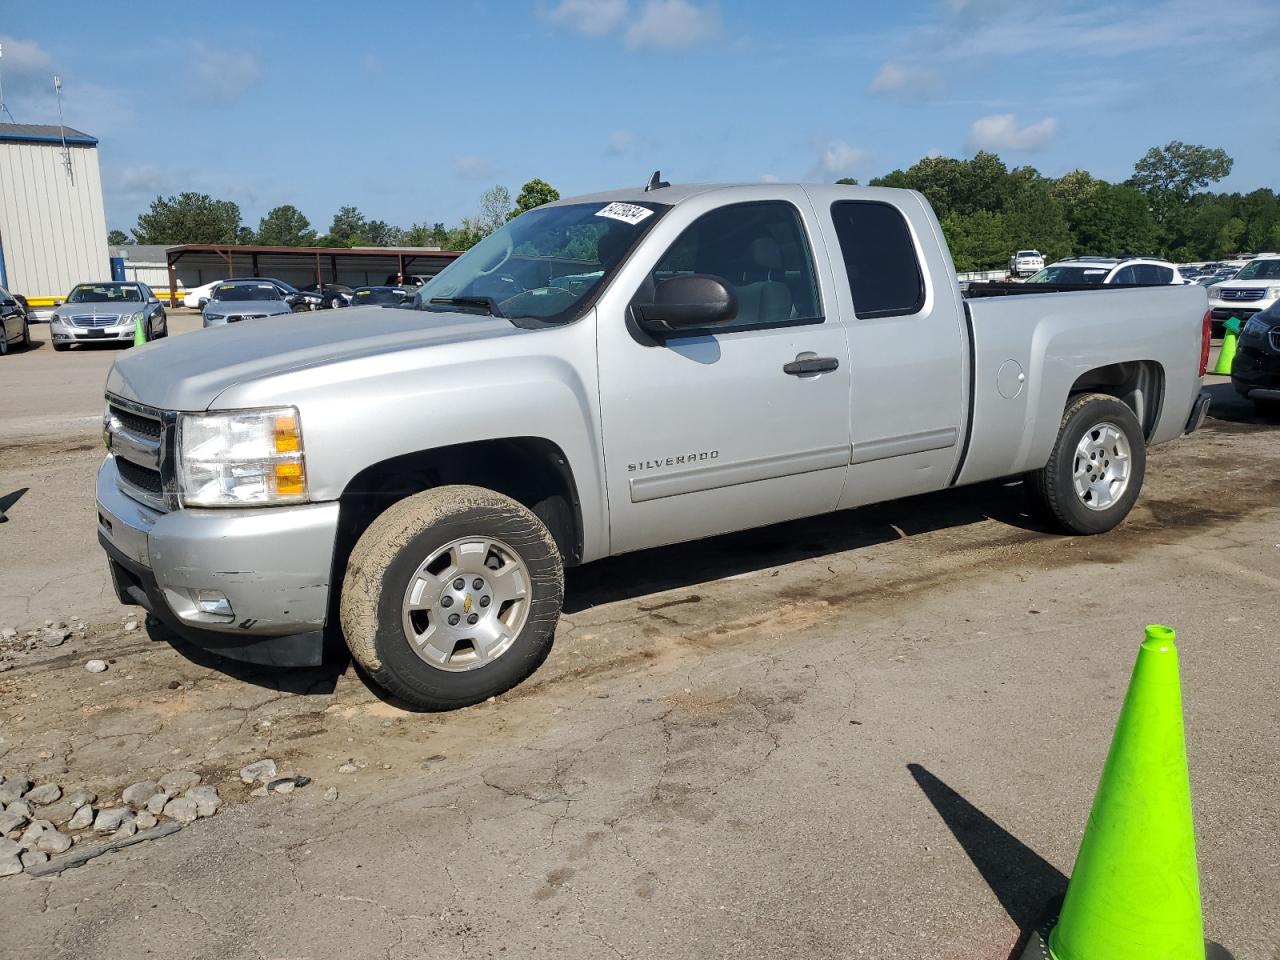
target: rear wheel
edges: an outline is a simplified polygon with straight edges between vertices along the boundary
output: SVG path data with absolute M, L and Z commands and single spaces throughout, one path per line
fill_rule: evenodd
M 349 559 L 340 601 L 340 620 L 350 651 L 375 683 L 403 701 L 427 710 L 446 710 L 477 703 L 517 685 L 537 669 L 550 651 L 564 591 L 561 558 L 550 532 L 533 513 L 512 499 L 483 488 L 457 485 L 435 488 L 400 501 L 379 516 L 360 538 Z
M 1109 395 L 1089 394 L 1074 399 L 1065 410 L 1054 449 L 1045 467 L 1026 476 L 1028 493 L 1043 513 L 1066 532 L 1077 534 L 1098 534 L 1114 528 L 1128 515 L 1139 494 L 1145 473 L 1145 440 L 1136 417 L 1128 406 Z
M 22 345 L 24 349 L 30 349 L 33 344 L 30 327 L 30 321 L 28 317 L 24 317 L 23 324 L 23 334 Z

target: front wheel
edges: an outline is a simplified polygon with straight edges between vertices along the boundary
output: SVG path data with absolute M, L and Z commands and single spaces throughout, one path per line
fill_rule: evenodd
M 1111 396 L 1088 393 L 1073 400 L 1066 408 L 1050 459 L 1043 469 L 1027 474 L 1026 485 L 1031 498 L 1044 514 L 1066 532 L 1086 535 L 1107 532 L 1123 521 L 1137 500 L 1145 474 L 1145 441 L 1140 424 L 1129 406 Z
M 559 552 L 549 531 L 534 514 L 514 500 L 485 488 L 457 485 L 432 489 L 398 502 L 378 517 L 359 539 L 349 559 L 340 599 L 340 620 L 349 649 L 374 682 L 406 703 L 428 710 L 448 710 L 474 704 L 512 688 L 533 673 L 550 652 L 563 595 L 563 570 Z

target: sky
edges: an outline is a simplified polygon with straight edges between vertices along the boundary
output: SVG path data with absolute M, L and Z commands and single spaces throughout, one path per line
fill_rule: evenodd
M 1052 177 L 1080 167 L 1108 180 L 1123 180 L 1147 148 L 1176 140 L 1225 148 L 1236 166 L 1218 188 L 1246 192 L 1264 185 L 1280 191 L 1280 11 L 1275 0 L 1235 0 L 1220 10 L 1197 0 L 1102 2 L 1098 0 L 903 0 L 894 3 L 787 0 L 505 0 L 401 3 L 263 2 L 180 3 L 0 0 L 0 73 L 7 107 L 19 123 L 57 123 L 51 76 L 61 76 L 66 124 L 98 137 L 108 226 L 128 230 L 156 195 L 192 190 L 237 202 L 250 226 L 276 204 L 295 204 L 322 233 L 341 204 L 397 225 L 457 221 L 477 212 L 481 193 L 498 183 L 517 193 L 523 181 L 541 176 L 566 196 L 646 182 L 655 168 L 672 182 L 867 179 L 932 155 L 967 157 L 980 149 L 995 150 L 1011 167 L 1029 164 Z

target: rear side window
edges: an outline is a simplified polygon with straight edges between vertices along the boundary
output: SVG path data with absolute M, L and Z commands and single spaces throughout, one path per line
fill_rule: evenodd
M 908 315 L 918 312 L 924 304 L 924 283 L 916 251 L 905 218 L 890 204 L 872 201 L 838 201 L 832 205 L 831 212 L 851 291 L 856 316 L 861 319 Z

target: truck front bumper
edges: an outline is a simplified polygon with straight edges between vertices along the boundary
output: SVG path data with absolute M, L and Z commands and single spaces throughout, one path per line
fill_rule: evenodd
M 181 638 L 217 654 L 242 661 L 282 666 L 312 666 L 322 662 L 338 507 L 336 502 L 253 509 L 183 509 L 159 513 L 130 498 L 119 489 L 114 458 L 108 457 L 99 471 L 97 482 L 98 537 L 108 556 L 113 583 L 121 603 L 143 606 Z

